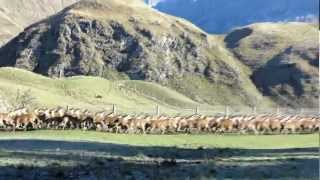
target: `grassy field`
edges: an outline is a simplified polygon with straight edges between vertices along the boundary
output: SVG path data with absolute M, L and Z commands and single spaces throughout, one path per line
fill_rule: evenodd
M 211 135 L 207 134 L 191 135 L 138 135 L 114 134 L 91 131 L 70 130 L 62 131 L 40 130 L 25 132 L 0 132 L 0 179 L 78 179 L 77 177 L 84 179 L 190 179 L 281 179 L 317 179 L 318 153 L 318 134 L 300 135 Z M 77 77 L 61 79 L 51 79 L 29 72 L 12 68 L 0 68 L 0 97 L 9 102 L 15 102 L 16 91 L 23 92 L 28 91 L 33 100 L 33 106 L 44 106 L 51 107 L 72 105 L 72 107 L 87 108 L 94 111 L 101 110 L 108 110 L 112 104 L 118 104 L 119 112 L 144 112 L 155 113 L 155 104 L 160 105 L 161 110 L 169 114 L 178 113 L 181 108 L 195 107 L 199 105 L 187 97 L 172 90 L 153 83 L 138 81 L 111 81 L 95 77 Z M 200 105 L 205 108 L 212 109 L 212 106 Z
M 236 148 L 259 149 L 268 149 L 291 148 L 297 148 L 318 147 L 318 134 L 296 135 L 258 135 L 260 136 L 252 135 L 182 135 L 143 135 L 113 134 L 101 132 L 89 131 L 65 130 L 67 131 L 41 130 L 43 131 L 21 132 L 0 132 L 0 139 L 21 139 L 50 140 L 73 141 L 84 141 L 106 143 L 111 143 L 141 146 L 170 146 L 192 148 L 204 147 L 213 148 Z
M 64 107 L 84 108 L 93 111 L 100 111 L 104 110 L 111 111 L 113 103 L 117 105 L 117 109 L 119 113 L 128 113 L 133 114 L 137 113 L 156 114 L 156 104 L 160 107 L 161 112 L 170 115 L 192 115 L 196 107 L 200 108 L 202 114 L 212 115 L 216 113 L 224 113 L 226 105 L 233 105 L 227 100 L 235 93 L 223 86 L 218 88 L 208 84 L 208 82 L 192 78 L 185 84 L 192 84 L 196 88 L 183 86 L 177 82 L 172 84 L 178 83 L 180 87 L 184 91 L 188 92 L 190 96 L 196 98 L 196 93 L 200 92 L 208 98 L 214 94 L 223 100 L 225 104 L 213 105 L 202 102 L 196 102 L 183 94 L 172 89 L 152 82 L 128 80 L 109 80 L 97 77 L 81 76 L 57 79 L 53 79 L 20 69 L 7 67 L 5 68 L 0 68 L 0 112 L 7 111 L 8 107 L 20 104 L 17 100 L 17 96 L 26 93 L 30 100 L 29 104 L 31 108 L 36 107 L 43 107 L 54 108 L 59 106 Z M 233 97 L 235 111 L 246 112 L 252 113 L 252 108 L 247 106 L 241 105 L 241 100 Z M 271 108 L 268 108 L 257 107 L 262 110 Z M 212 90 L 218 90 L 213 94 Z M 211 102 L 217 103 L 215 100 Z
M 272 136 L 234 135 L 219 136 L 215 135 L 136 135 L 114 134 L 95 132 L 75 131 L 43 131 L 21 132 L 0 132 L 0 177 L 7 179 L 76 179 L 80 178 L 85 179 L 182 179 L 283 179 L 318 179 L 318 135 L 276 135 Z
M 31 105 L 36 106 L 55 107 L 60 106 L 64 107 L 68 105 L 79 108 L 85 108 L 96 111 L 105 110 L 110 110 L 113 104 L 117 104 L 118 110 L 129 113 L 132 112 L 138 112 L 155 113 L 155 106 L 158 104 L 162 110 L 168 113 L 177 113 L 176 109 L 187 107 L 196 107 L 198 104 L 187 97 L 172 90 L 154 83 L 139 81 L 128 81 L 124 80 L 116 81 L 111 81 L 96 77 L 86 77 L 82 76 L 60 79 L 52 79 L 29 72 L 24 70 L 12 68 L 0 68 L 0 100 L 5 99 L 10 104 L 15 103 L 18 91 L 21 93 L 28 92 L 28 94 L 33 100 Z

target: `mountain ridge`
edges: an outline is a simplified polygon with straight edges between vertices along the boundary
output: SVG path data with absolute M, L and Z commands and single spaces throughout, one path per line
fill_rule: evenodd
M 316 28 L 306 23 L 262 23 L 238 28 L 225 35 L 216 35 L 208 34 L 185 19 L 174 17 L 155 10 L 151 8 L 140 0 L 131 1 L 127 0 L 118 1 L 114 0 L 87 0 L 73 4 L 54 15 L 30 26 L 0 49 L 0 67 L 7 66 L 17 67 L 55 78 L 83 75 L 103 77 L 112 80 L 140 80 L 154 82 L 171 88 L 199 103 L 215 105 L 272 106 L 276 104 L 287 106 L 303 106 L 318 107 L 316 94 L 319 90 L 308 80 L 317 81 L 314 71 L 318 68 L 315 60 L 318 55 L 315 50 L 318 46 L 313 39 L 317 38 Z M 269 76 L 276 79 L 270 71 L 274 67 L 278 75 L 286 74 L 281 81 L 276 82 L 265 77 Z M 304 39 L 299 37 L 304 37 L 310 40 L 306 47 L 302 47 Z M 313 33 L 304 33 L 311 28 Z M 297 72 L 302 76 L 293 76 Z M 283 69 L 283 64 L 289 68 Z
M 187 19 L 203 29 L 207 32 L 217 34 L 222 34 L 230 32 L 234 28 L 248 25 L 259 22 L 276 22 L 299 21 L 312 21 L 317 23 L 319 19 L 319 0 L 307 0 L 303 1 L 299 0 L 270 0 L 266 1 L 248 0 L 228 1 L 222 0 L 165 0 L 158 3 L 155 8 L 163 12 Z M 251 11 L 254 10 L 254 13 Z
M 225 48 L 220 42 L 216 44 L 210 42 L 211 36 L 183 19 L 167 15 L 152 9 L 138 1 L 127 3 L 111 0 L 102 0 L 98 1 L 82 1 L 67 8 L 56 15 L 29 27 L 0 50 L 0 58 L 5 60 L 0 62 L 0 66 L 13 66 L 53 77 L 83 75 L 101 76 L 106 78 L 115 77 L 116 79 L 123 78 L 156 82 L 174 89 L 199 102 L 215 104 L 223 103 L 234 104 L 254 104 L 259 99 L 263 99 L 238 62 L 227 54 Z M 194 87 L 198 88 L 194 92 Z

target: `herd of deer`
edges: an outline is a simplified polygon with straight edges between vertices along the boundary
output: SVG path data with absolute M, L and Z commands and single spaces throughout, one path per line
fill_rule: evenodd
M 141 115 L 137 116 L 127 115 L 118 115 L 114 113 L 102 112 L 93 113 L 87 110 L 68 108 L 59 108 L 52 109 L 41 108 L 30 111 L 27 109 L 21 109 L 7 113 L 0 113 L 0 129 L 9 131 L 22 130 L 49 129 L 74 129 L 93 130 L 120 133 L 159 133 L 163 134 L 168 133 L 198 133 L 202 132 L 209 133 L 253 133 L 257 134 L 272 133 L 298 133 L 302 132 L 307 133 L 313 133 L 319 131 L 320 127 L 320 120 L 319 116 L 277 115 L 258 115 L 236 116 L 212 116 L 194 115 L 186 117 L 180 116 L 173 117 L 165 116 L 157 116 Z

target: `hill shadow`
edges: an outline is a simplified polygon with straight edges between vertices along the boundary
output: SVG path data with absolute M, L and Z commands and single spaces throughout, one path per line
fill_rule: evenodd
M 293 179 L 297 178 L 312 179 L 317 179 L 318 161 L 317 157 L 318 153 L 317 148 L 266 149 L 207 148 L 201 147 L 197 149 L 174 147 L 146 146 L 141 146 L 123 145 L 111 143 L 83 142 L 53 141 L 41 140 L 0 140 L 0 178 L 13 179 L 21 178 L 22 179 L 80 179 L 124 179 L 178 179 L 225 178 L 240 179 L 283 178 Z
M 310 77 L 300 69 L 299 69 L 295 63 L 286 62 L 282 60 L 285 54 L 292 54 L 292 47 L 289 47 L 279 54 L 275 56 L 263 66 L 257 69 L 253 74 L 251 78 L 258 88 L 262 90 L 262 93 L 269 96 L 273 94 L 271 88 L 280 85 L 285 86 L 283 85 L 288 85 L 293 88 L 293 92 L 295 96 L 301 96 L 304 94 L 304 90 L 302 80 L 310 78 Z
M 226 44 L 227 48 L 233 49 L 238 47 L 239 45 L 239 41 L 244 38 L 251 35 L 253 32 L 253 30 L 251 28 L 247 27 L 241 29 L 237 29 L 228 34 L 224 40 L 224 41 Z

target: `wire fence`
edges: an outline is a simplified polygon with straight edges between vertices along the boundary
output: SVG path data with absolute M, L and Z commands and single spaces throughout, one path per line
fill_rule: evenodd
M 175 115 L 188 116 L 198 114 L 203 115 L 218 116 L 222 116 L 227 115 L 225 116 L 246 115 L 261 115 L 265 114 L 282 115 L 293 115 L 314 116 L 320 116 L 319 109 L 317 108 L 296 108 L 296 109 L 284 107 L 267 108 L 249 107 L 222 106 L 202 107 L 199 106 L 187 108 L 180 108 L 172 107 L 174 108 L 163 107 L 158 105 L 133 108 L 120 108 L 122 107 L 117 105 L 113 105 L 104 109 L 107 111 L 112 112 L 120 114 L 128 114 L 135 115 L 139 114 L 158 115 Z
M 109 112 L 113 112 L 119 114 L 142 115 L 168 115 L 173 116 L 177 115 L 184 116 L 189 116 L 197 114 L 203 115 L 214 116 L 224 116 L 247 115 L 261 115 L 265 114 L 282 115 L 301 115 L 320 116 L 319 108 L 307 108 L 303 107 L 299 108 L 277 107 L 273 108 L 248 107 L 244 106 L 225 106 L 221 105 L 211 106 L 199 106 L 179 108 L 175 106 L 159 105 L 141 105 L 134 107 L 127 107 L 122 105 L 112 104 L 101 105 L 101 108 L 98 109 L 94 108 L 95 109 L 87 108 L 94 112 L 104 111 Z M 0 113 L 8 112 L 9 107 L 5 101 L 1 101 L 0 97 Z M 74 105 L 74 106 L 71 105 L 64 108 L 73 108 L 86 109 L 86 108 L 79 106 Z

